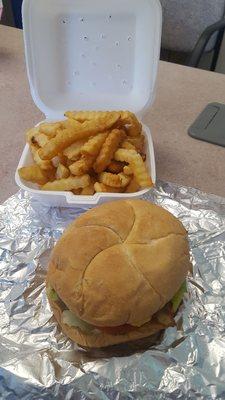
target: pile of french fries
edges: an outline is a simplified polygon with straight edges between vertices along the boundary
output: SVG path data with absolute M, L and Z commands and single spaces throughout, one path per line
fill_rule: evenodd
M 33 158 L 35 164 L 18 169 L 20 179 L 38 184 L 41 190 L 50 191 L 71 191 L 76 195 L 92 195 L 97 192 L 118 193 L 132 193 L 153 186 L 152 181 L 145 164 L 144 137 L 141 124 L 133 113 L 126 111 L 99 112 L 84 111 L 76 112 L 69 111 L 65 113 L 66 120 L 53 123 L 42 123 L 37 127 L 30 129 L 26 135 Z

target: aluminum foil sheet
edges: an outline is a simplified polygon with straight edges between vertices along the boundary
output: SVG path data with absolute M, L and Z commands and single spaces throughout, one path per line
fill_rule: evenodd
M 168 328 L 159 340 L 153 345 L 149 343 L 146 349 L 134 348 L 129 352 L 118 351 L 89 353 L 79 348 L 64 336 L 57 326 L 46 298 L 45 279 L 49 252 L 69 222 L 85 210 L 80 208 L 74 209 L 60 209 L 46 207 L 31 199 L 27 193 L 21 191 L 13 196 L 0 207 L 0 399 L 66 399 L 118 400 L 133 399 L 225 399 L 225 199 L 201 193 L 197 190 L 159 182 L 156 188 L 145 198 L 166 208 L 180 219 L 188 230 L 193 262 L 193 277 L 188 278 L 188 294 L 177 316 L 177 327 Z

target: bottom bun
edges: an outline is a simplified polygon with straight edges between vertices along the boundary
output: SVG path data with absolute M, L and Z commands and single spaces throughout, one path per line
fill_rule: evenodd
M 90 334 L 82 332 L 79 328 L 71 327 L 67 325 L 62 322 L 62 310 L 58 304 L 50 299 L 48 299 L 52 309 L 55 317 L 62 329 L 63 333 L 76 343 L 83 347 L 92 348 L 101 348 L 123 343 L 134 341 L 139 339 L 148 337 L 160 332 L 168 327 L 168 325 L 166 326 L 153 319 L 149 322 L 126 334 L 114 335 L 103 332 L 96 334 Z

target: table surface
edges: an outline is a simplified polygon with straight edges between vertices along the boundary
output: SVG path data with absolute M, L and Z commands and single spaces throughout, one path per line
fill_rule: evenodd
M 157 177 L 162 180 L 197 188 L 209 193 L 225 196 L 225 148 L 192 139 L 187 135 L 187 129 L 206 105 L 210 102 L 218 102 L 225 103 L 225 75 L 215 73 L 164 62 L 160 62 L 159 69 L 156 100 L 145 116 L 144 122 L 150 126 L 154 142 L 156 159 Z M 0 26 L 0 88 L 1 92 L 0 101 L 0 155 L 1 159 L 0 178 L 1 183 L 0 204 L 18 190 L 14 180 L 15 171 L 24 146 L 25 140 L 24 132 L 38 122 L 43 119 L 42 113 L 37 109 L 31 97 L 26 73 L 22 35 L 21 31 L 14 28 Z

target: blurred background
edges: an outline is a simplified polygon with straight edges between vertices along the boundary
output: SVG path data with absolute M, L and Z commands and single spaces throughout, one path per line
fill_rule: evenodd
M 218 72 L 225 73 L 225 40 L 224 36 L 225 26 L 225 0 L 160 0 L 162 5 L 163 13 L 163 25 L 162 38 L 161 59 L 167 61 Z M 3 6 L 3 12 L 0 24 L 6 25 L 22 29 L 21 7 L 23 0 L 2 0 Z

